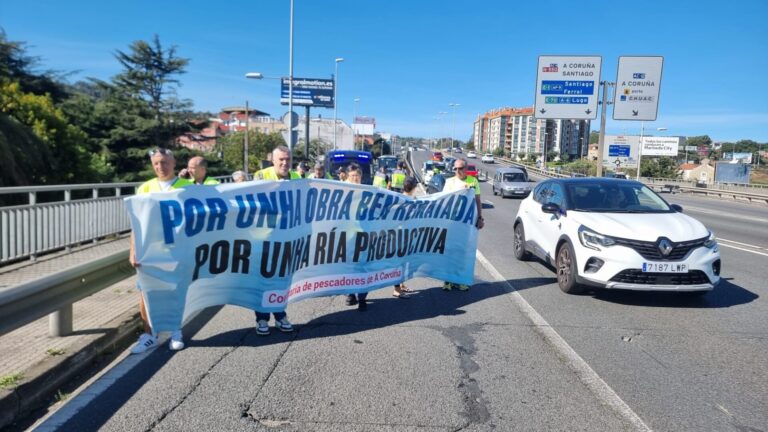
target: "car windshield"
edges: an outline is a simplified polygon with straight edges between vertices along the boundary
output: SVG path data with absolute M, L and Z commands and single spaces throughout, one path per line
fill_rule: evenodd
M 505 173 L 503 177 L 503 181 L 506 182 L 525 182 L 525 176 L 521 173 Z
M 570 210 L 580 211 L 625 213 L 655 213 L 672 211 L 665 201 L 649 188 L 639 183 L 624 184 L 595 182 L 596 183 L 571 183 L 566 186 Z
M 384 166 L 388 169 L 393 170 L 396 168 L 397 164 L 397 159 L 395 158 L 379 158 L 378 161 L 378 166 L 380 167 Z
M 470 164 L 466 166 L 466 171 L 476 171 L 476 166 L 471 164 Z

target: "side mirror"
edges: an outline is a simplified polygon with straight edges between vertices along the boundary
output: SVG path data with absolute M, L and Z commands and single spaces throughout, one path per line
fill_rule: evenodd
M 670 208 L 676 212 L 681 213 L 683 213 L 683 207 L 677 204 L 672 204 L 671 203 Z
M 541 208 L 543 213 L 555 214 L 559 214 L 560 212 L 560 208 L 557 204 L 549 203 L 545 203 L 547 204 L 543 204 Z

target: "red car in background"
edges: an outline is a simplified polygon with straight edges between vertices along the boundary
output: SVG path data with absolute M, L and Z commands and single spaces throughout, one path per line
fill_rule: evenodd
M 443 156 L 441 152 L 434 152 L 432 158 L 433 161 L 437 161 L 442 162 L 443 160 Z
M 468 175 L 476 177 L 478 176 L 478 172 L 475 164 L 467 164 L 465 171 L 466 175 Z

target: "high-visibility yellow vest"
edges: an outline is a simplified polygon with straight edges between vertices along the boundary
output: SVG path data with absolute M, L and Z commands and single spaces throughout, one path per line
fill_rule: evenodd
M 277 174 L 274 166 L 258 171 L 256 175 L 259 178 L 265 180 L 281 180 Z M 295 171 L 289 169 L 290 180 L 301 179 L 301 176 Z
M 403 189 L 406 177 L 406 172 L 402 170 L 398 169 L 393 172 L 392 177 L 391 184 L 392 188 Z
M 145 182 L 138 187 L 136 191 L 137 194 L 140 194 L 156 192 L 162 192 L 163 190 L 158 179 L 154 178 L 150 180 Z M 170 189 L 176 189 L 185 187 L 194 184 L 190 180 L 178 177 L 176 177 L 170 187 Z
M 377 172 L 374 177 L 373 180 L 373 186 L 375 186 L 381 188 L 387 188 L 387 181 L 386 174 L 379 172 Z
M 217 185 L 221 183 L 217 180 L 211 177 L 206 176 L 202 184 L 203 185 Z

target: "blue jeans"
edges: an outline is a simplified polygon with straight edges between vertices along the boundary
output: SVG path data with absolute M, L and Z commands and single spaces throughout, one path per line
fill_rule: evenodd
M 270 313 L 268 312 L 261 312 L 255 311 L 256 320 L 257 322 L 262 320 L 267 321 L 269 321 L 270 317 Z M 283 319 L 284 318 L 286 318 L 287 314 L 284 310 L 280 312 L 275 312 L 271 314 L 274 316 L 275 321 L 279 321 Z

